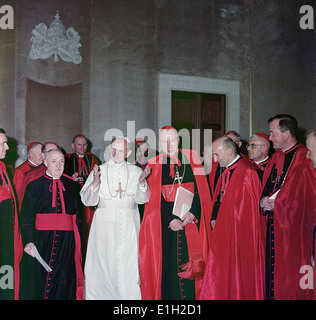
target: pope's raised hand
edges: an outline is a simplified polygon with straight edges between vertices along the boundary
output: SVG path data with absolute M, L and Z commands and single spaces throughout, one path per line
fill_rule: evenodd
M 94 190 L 97 189 L 100 183 L 100 175 L 99 166 L 97 165 L 95 165 L 93 169 L 93 180 L 92 185 Z

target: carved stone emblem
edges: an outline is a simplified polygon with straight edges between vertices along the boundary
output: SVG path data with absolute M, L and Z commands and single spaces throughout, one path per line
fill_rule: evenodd
M 32 44 L 29 54 L 30 59 L 47 59 L 54 55 L 54 61 L 58 62 L 60 57 L 64 62 L 72 62 L 76 64 L 80 64 L 82 62 L 82 58 L 78 49 L 81 47 L 80 41 L 80 37 L 73 27 L 69 27 L 66 31 L 57 10 L 54 21 L 50 25 L 48 29 L 44 23 L 40 23 L 33 28 L 31 40 Z

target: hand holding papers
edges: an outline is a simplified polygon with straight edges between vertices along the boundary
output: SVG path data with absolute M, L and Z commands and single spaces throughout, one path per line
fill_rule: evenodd
M 43 259 L 40 255 L 35 245 L 34 245 L 32 250 L 34 255 L 34 259 L 35 257 L 46 270 L 47 272 L 51 272 L 52 270 L 49 266 Z
M 264 212 L 265 211 L 272 211 L 274 210 L 274 206 L 275 200 L 278 194 L 281 189 L 280 189 L 277 191 L 269 197 L 270 196 L 267 196 L 263 197 L 260 201 L 260 205 Z
M 268 198 L 271 200 L 275 200 L 275 199 L 277 195 L 281 189 L 280 189 L 277 191 Z

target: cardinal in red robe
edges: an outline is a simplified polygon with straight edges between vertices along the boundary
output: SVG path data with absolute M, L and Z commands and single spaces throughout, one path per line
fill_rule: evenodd
M 217 182 L 212 203 L 213 208 L 212 219 L 214 223 L 211 233 L 209 254 L 203 279 L 200 299 L 229 300 L 244 299 L 242 300 L 264 299 L 264 222 L 259 213 L 259 200 L 261 185 L 260 179 L 256 167 L 247 160 L 243 159 L 237 154 L 235 144 L 232 139 L 225 136 L 213 141 L 213 158 L 223 170 Z
M 200 287 L 209 245 L 208 237 L 210 226 L 210 214 L 209 205 L 211 200 L 204 169 L 197 154 L 192 150 L 178 149 L 179 139 L 177 132 L 173 127 L 165 127 L 160 130 L 159 141 L 162 152 L 157 156 L 149 160 L 148 164 L 151 168 L 151 173 L 147 181 L 151 189 L 151 197 L 145 208 L 144 217 L 140 228 L 139 245 L 139 262 L 142 298 L 146 300 L 164 300 L 175 299 L 180 300 L 195 299 L 199 297 Z M 194 194 L 191 207 L 182 220 L 172 214 L 177 190 L 180 185 Z
M 20 189 L 26 174 L 28 172 L 32 169 L 42 164 L 44 159 L 42 151 L 41 152 L 42 144 L 39 142 L 32 142 L 28 147 L 27 149 L 28 153 L 28 159 L 16 168 L 14 172 L 13 183 L 15 187 L 17 195 L 18 194 L 19 194 Z
M 315 174 L 311 164 L 306 157 L 308 152 L 305 147 L 296 141 L 297 120 L 290 115 L 277 115 L 269 120 L 270 139 L 277 150 L 274 154 L 264 172 L 263 181 L 263 187 L 260 204 L 262 214 L 267 218 L 266 252 L 266 298 L 270 300 L 279 299 L 283 300 L 288 299 L 294 300 L 313 299 L 314 289 L 303 289 L 300 283 L 303 276 L 300 272 L 301 266 L 313 266 L 313 233 L 316 222 L 316 193 Z

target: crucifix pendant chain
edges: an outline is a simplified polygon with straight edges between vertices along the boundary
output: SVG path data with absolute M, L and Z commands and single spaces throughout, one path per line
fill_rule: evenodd
M 124 189 L 122 189 L 122 185 L 120 181 L 116 190 L 113 190 L 117 193 L 113 195 L 111 191 L 109 180 L 109 173 L 108 169 L 109 165 L 107 165 L 107 184 L 109 192 L 112 198 L 115 198 L 119 194 L 120 199 L 126 195 L 127 185 L 128 185 L 129 173 L 128 167 L 127 163 L 125 163 L 126 169 L 126 184 Z M 113 187 L 113 183 L 114 177 L 112 181 L 112 185 Z
M 161 187 L 161 192 L 164 198 L 167 199 L 169 198 L 173 191 L 174 187 L 174 185 L 177 183 L 180 187 L 182 183 L 184 178 L 186 168 L 185 163 L 185 159 L 183 155 L 182 157 L 182 165 L 184 166 L 183 168 L 183 172 L 182 176 L 180 176 L 178 167 L 179 166 L 175 165 L 175 170 L 176 170 L 174 179 L 172 184 L 172 188 L 170 192 L 166 197 L 164 194 L 162 189 Z
M 122 189 L 121 182 L 119 182 L 119 186 L 117 190 L 115 190 L 116 192 L 115 198 L 118 194 L 119 192 L 120 196 L 120 199 L 122 199 L 122 193 L 124 197 L 126 192 L 126 187 L 125 190 Z
M 178 183 L 181 187 L 182 180 L 183 182 L 184 175 L 180 177 L 180 175 L 177 167 L 176 166 L 175 180 L 174 178 L 175 183 Z

